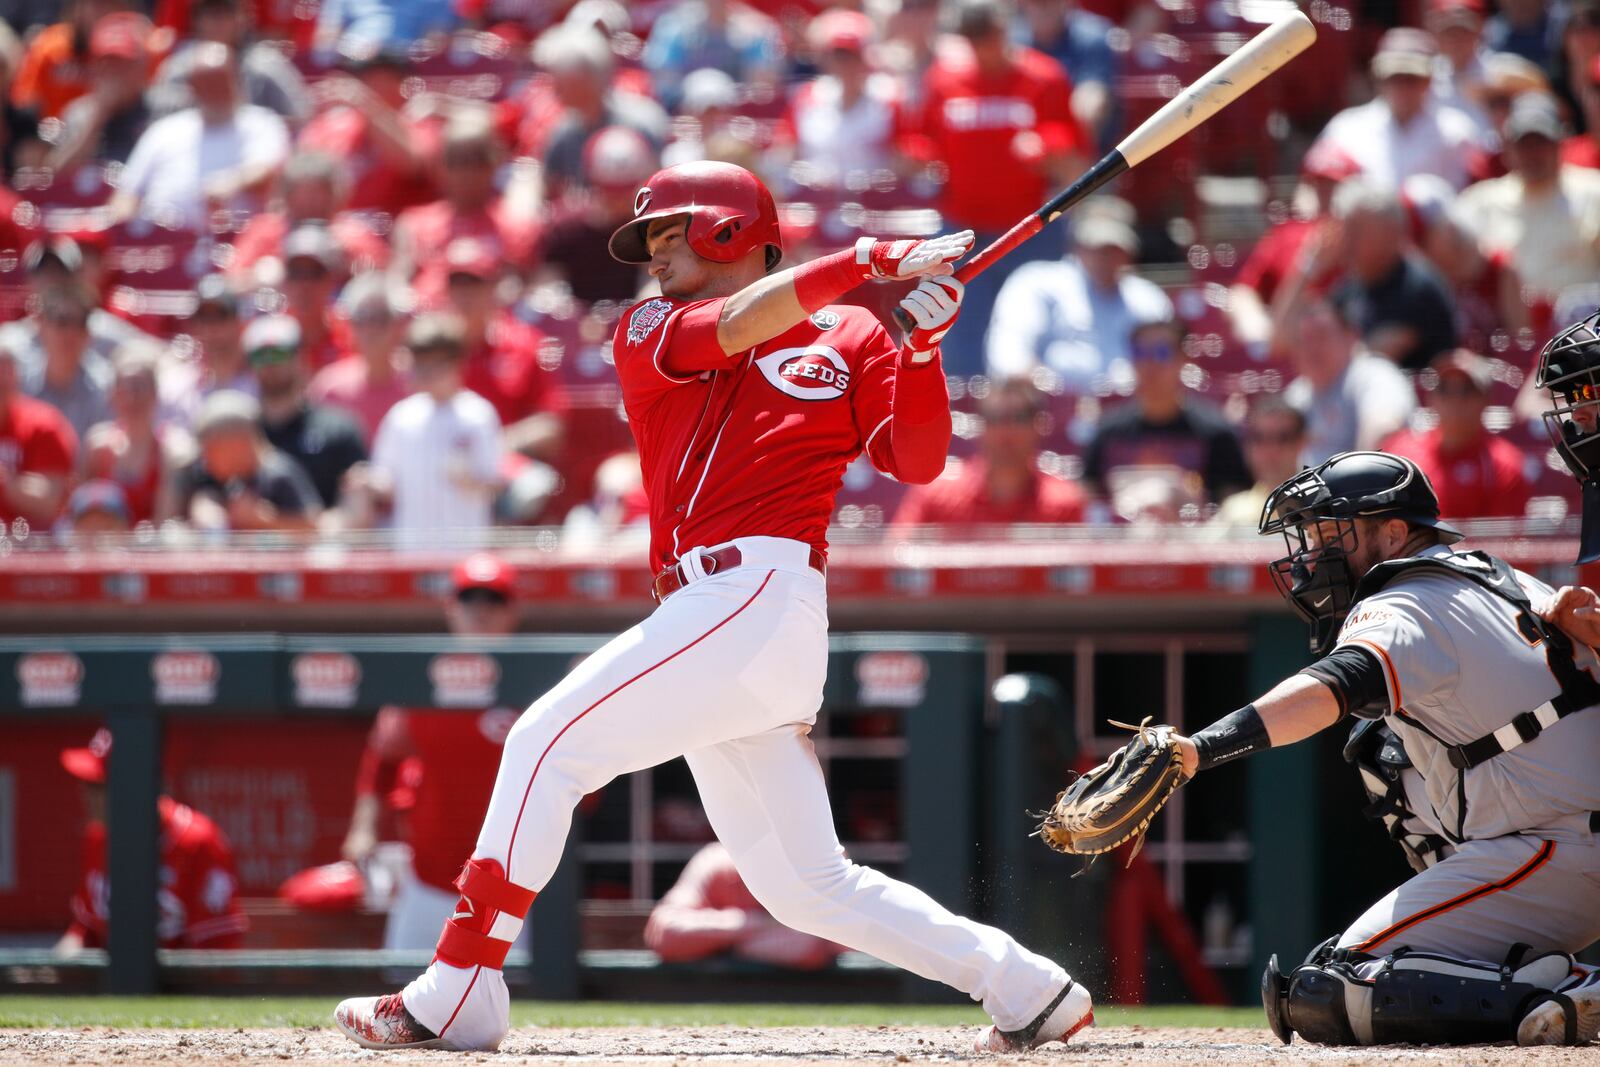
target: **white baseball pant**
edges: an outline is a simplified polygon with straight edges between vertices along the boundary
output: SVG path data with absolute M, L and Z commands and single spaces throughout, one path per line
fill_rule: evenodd
M 529 708 L 509 734 L 475 856 L 503 863 L 509 882 L 537 891 L 553 876 L 578 800 L 620 775 L 685 755 L 708 816 L 753 894 L 779 921 L 959 989 L 979 1001 L 1003 1030 L 1029 1024 L 1060 992 L 1068 976 L 1058 965 L 1024 948 L 1004 932 L 955 916 L 921 891 L 847 860 L 837 839 L 822 774 L 807 733 L 820 705 L 827 664 L 826 592 L 823 577 L 807 565 L 809 546 L 785 538 L 740 538 L 741 566 L 697 579 L 669 598 L 642 623 L 606 644 Z M 437 960 L 404 990 L 404 1004 L 423 1025 L 461 1047 L 492 1047 L 509 1028 L 508 996 L 501 972 L 487 967 L 458 968 Z M 521 922 L 503 914 L 494 921 L 492 937 L 514 941 Z M 698 557 L 690 552 L 685 569 L 698 573 Z

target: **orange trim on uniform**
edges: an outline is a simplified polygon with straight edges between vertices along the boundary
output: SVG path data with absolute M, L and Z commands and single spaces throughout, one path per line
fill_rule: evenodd
M 1393 700 L 1393 708 L 1398 711 L 1404 704 L 1397 672 L 1386 650 L 1371 640 L 1357 637 L 1348 639 L 1345 643 L 1361 645 L 1375 652 L 1379 658 L 1384 668 L 1389 681 Z
M 1506 879 L 1481 885 L 1454 898 L 1429 907 L 1394 924 L 1355 947 L 1360 952 L 1371 952 L 1374 947 L 1417 924 L 1494 893 L 1513 887 L 1530 876 L 1553 857 L 1556 846 L 1554 841 L 1545 841 L 1530 860 Z

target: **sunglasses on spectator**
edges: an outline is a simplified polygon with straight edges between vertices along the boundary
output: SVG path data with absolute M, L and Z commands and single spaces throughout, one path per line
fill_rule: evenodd
M 294 361 L 298 356 L 297 349 L 281 346 L 263 346 L 249 351 L 247 355 L 249 363 L 253 366 L 262 366 L 279 364 Z
M 457 601 L 463 605 L 506 606 L 509 602 L 507 598 L 495 590 L 481 587 L 475 587 L 462 590 L 457 594 Z
M 1159 362 L 1169 362 L 1178 356 L 1179 352 L 1178 346 L 1170 342 L 1136 342 L 1131 347 L 1132 357 L 1136 360 L 1149 360 Z

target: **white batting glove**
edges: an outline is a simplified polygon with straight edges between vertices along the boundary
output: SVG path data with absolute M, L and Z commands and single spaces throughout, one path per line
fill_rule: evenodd
M 964 293 L 964 284 L 952 276 L 926 277 L 900 301 L 899 306 L 911 320 L 914 326 L 903 347 L 909 362 L 914 365 L 929 362 L 937 352 L 940 342 L 958 317 Z
M 975 237 L 971 229 L 924 240 L 911 239 L 888 241 L 867 237 L 860 238 L 856 245 L 856 262 L 862 269 L 864 279 L 903 279 L 949 275 L 953 270 L 953 263 L 972 249 Z

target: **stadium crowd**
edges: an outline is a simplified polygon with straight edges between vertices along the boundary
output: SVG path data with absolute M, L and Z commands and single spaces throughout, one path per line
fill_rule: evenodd
M 751 166 L 779 196 L 790 263 L 854 240 L 971 227 L 989 241 L 1273 15 L 1244 0 L 750 0 L 577 0 L 3 0 L 0 31 L 0 519 L 12 536 L 139 530 L 392 531 L 402 546 L 501 524 L 563 524 L 580 536 L 640 523 L 642 492 L 608 359 L 611 326 L 649 280 L 604 252 L 643 180 L 662 164 L 709 157 Z M 958 415 L 954 457 L 942 480 L 907 492 L 861 465 L 848 471 L 838 519 L 843 526 L 1016 523 L 1254 523 L 1265 490 L 1297 467 L 1351 447 L 1391 449 L 1416 459 L 1435 481 L 1448 518 L 1562 516 L 1571 482 L 1557 470 L 1524 383 L 1540 343 L 1600 299 L 1600 0 L 1417 0 L 1343 8 L 1315 0 L 1319 44 L 1267 85 L 973 282 L 943 355 Z

